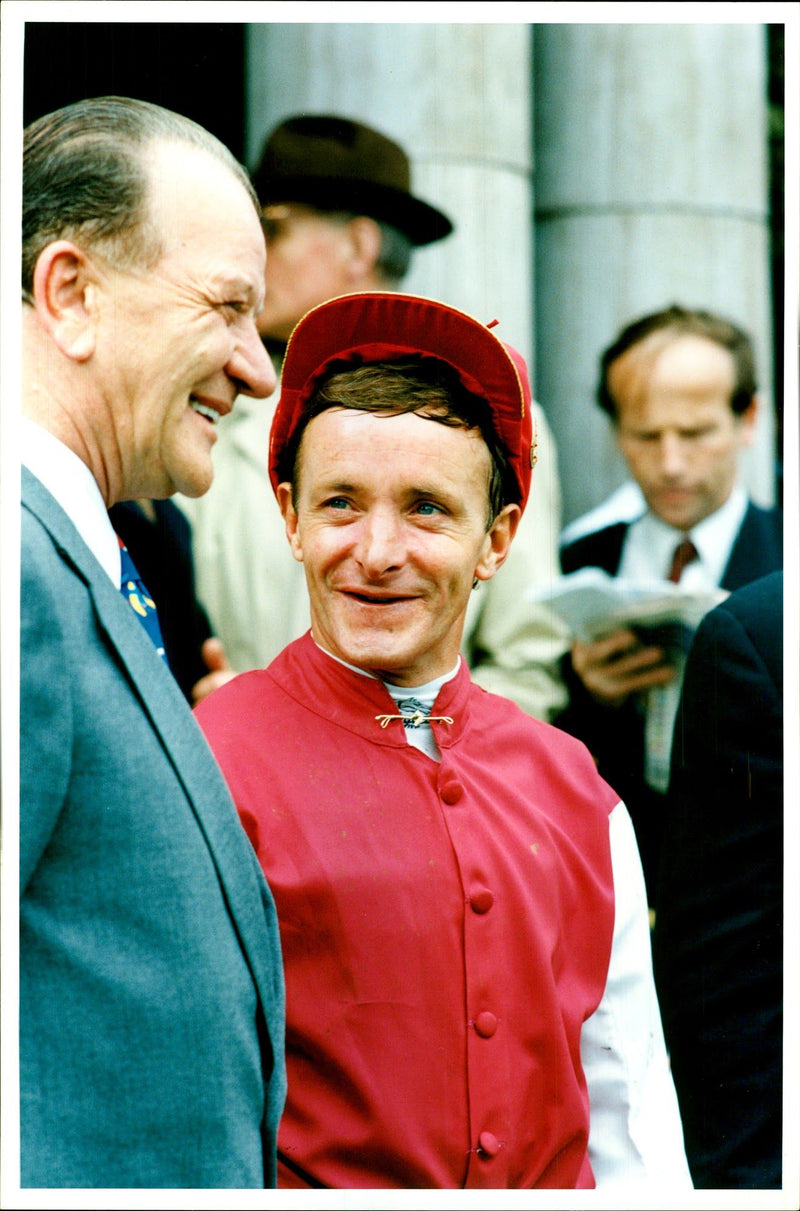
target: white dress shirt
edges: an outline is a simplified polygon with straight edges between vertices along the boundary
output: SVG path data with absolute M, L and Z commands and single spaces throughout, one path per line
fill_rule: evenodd
M 689 593 L 705 593 L 718 588 L 748 507 L 747 495 L 742 485 L 736 485 L 724 505 L 687 532 L 675 529 L 649 511 L 631 524 L 626 534 L 617 577 L 639 581 L 667 580 L 676 547 L 687 537 L 693 542 L 698 557 L 686 565 L 680 578 L 680 588 Z M 647 692 L 645 734 L 645 776 L 649 785 L 663 793 L 668 787 L 674 723 L 680 699 L 684 660 L 676 664 L 678 675 L 665 686 L 654 687 Z
M 562 548 L 571 544 L 578 539 L 620 522 L 631 522 L 639 518 L 647 506 L 642 493 L 635 481 L 630 480 L 625 482 L 603 501 L 565 526 L 560 537 L 560 544 Z
M 28 418 L 23 416 L 20 431 L 21 461 L 51 494 L 67 514 L 84 541 L 114 584 L 119 587 L 121 579 L 121 560 L 118 540 L 109 519 L 106 506 L 97 483 L 87 465 L 69 448 L 45 429 Z
M 714 513 L 687 532 L 677 530 L 648 511 L 630 525 L 626 534 L 617 577 L 641 580 L 667 580 L 675 548 L 684 538 L 689 537 L 697 550 L 699 558 L 686 566 L 679 583 L 689 592 L 704 592 L 719 585 L 746 513 L 748 502 L 744 488 L 739 484 L 733 490 L 725 503 Z

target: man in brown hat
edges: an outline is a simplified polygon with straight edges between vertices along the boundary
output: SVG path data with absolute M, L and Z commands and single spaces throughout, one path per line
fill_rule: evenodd
M 279 369 L 292 329 L 309 310 L 335 297 L 358 292 L 399 290 L 414 251 L 447 237 L 454 228 L 445 214 L 412 193 L 409 158 L 398 144 L 375 129 L 343 117 L 305 114 L 282 121 L 268 138 L 253 179 L 263 210 L 268 248 L 265 303 L 258 328 Z M 193 524 L 198 591 L 232 667 L 238 672 L 264 666 L 310 624 L 301 568 L 291 559 L 266 472 L 268 432 L 275 405 L 240 400 L 234 413 L 218 427 L 214 489 L 201 501 L 182 501 Z M 499 578 L 474 593 L 465 630 L 464 653 L 479 683 L 514 699 L 530 714 L 547 720 L 567 702 L 557 663 L 568 645 L 554 618 L 525 603 L 525 589 L 532 580 L 550 580 L 558 575 L 556 543 L 560 509 L 552 440 L 542 412 L 535 406 L 541 487 L 518 536 L 515 551 Z M 214 684 L 225 677 L 212 673 Z
M 398 289 L 409 268 L 413 249 L 431 244 L 449 235 L 453 228 L 446 215 L 410 193 L 410 164 L 404 151 L 386 136 L 360 123 L 337 117 L 311 116 L 290 119 L 279 125 L 267 142 L 254 181 L 264 214 L 269 252 L 265 304 L 259 327 L 266 340 L 284 345 L 296 324 L 309 309 L 331 298 L 360 290 Z

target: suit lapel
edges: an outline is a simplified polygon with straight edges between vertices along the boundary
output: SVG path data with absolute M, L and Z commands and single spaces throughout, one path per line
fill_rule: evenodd
M 588 565 L 599 567 L 612 576 L 616 575 L 620 563 L 624 540 L 629 526 L 628 522 L 619 522 L 577 540 L 561 554 L 564 573 L 574 572 Z
M 251 850 L 218 767 L 180 690 L 147 635 L 60 506 L 37 479 L 23 467 L 23 503 L 47 529 L 62 557 L 85 583 L 110 646 L 116 651 L 186 794 L 215 863 L 229 907 L 265 1008 L 275 1004 L 275 971 L 269 966 L 276 953 L 273 937 L 269 937 L 263 899 L 265 888 L 254 854 L 252 861 L 243 861 L 242 839 Z
M 739 532 L 732 548 L 729 560 L 721 581 L 721 587 L 732 591 L 782 567 L 782 543 L 780 517 L 774 513 L 760 509 L 750 501 Z

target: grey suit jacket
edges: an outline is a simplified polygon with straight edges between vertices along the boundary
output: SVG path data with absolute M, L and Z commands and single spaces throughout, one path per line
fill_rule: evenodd
M 54 499 L 34 476 L 23 469 L 20 766 L 20 1092 L 22 1185 L 45 1187 L 261 1187 L 275 1184 L 275 1137 L 285 1094 L 283 982 L 275 907 L 216 763 L 180 691 L 137 620 Z

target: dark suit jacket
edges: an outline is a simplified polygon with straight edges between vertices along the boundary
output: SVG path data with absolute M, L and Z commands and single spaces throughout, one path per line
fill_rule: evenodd
M 274 904 L 215 762 L 181 693 L 137 620 L 54 499 L 34 476 L 23 470 L 20 767 L 20 1090 L 22 1185 L 48 1187 L 261 1187 L 275 1182 L 275 1136 L 285 1090 L 283 1055 L 283 984 Z
M 156 604 L 161 632 L 169 666 L 188 702 L 192 703 L 192 687 L 209 672 L 201 656 L 202 643 L 211 635 L 210 623 L 196 595 L 190 524 L 174 502 L 168 499 L 152 501 L 156 519 L 152 521 L 135 501 L 121 502 L 108 510 L 112 525 L 127 547 L 135 565 Z
M 654 898 L 661 844 L 663 795 L 647 786 L 644 776 L 644 717 L 635 698 L 618 709 L 603 707 L 590 696 L 576 675 L 568 654 L 562 663 L 562 674 L 569 692 L 569 705 L 554 723 L 584 741 L 597 760 L 600 773 L 620 795 L 630 812 L 639 844 L 651 906 Z M 732 591 L 753 580 L 782 567 L 782 516 L 778 510 L 769 511 L 750 502 L 721 581 L 721 587 Z M 587 566 L 599 567 L 614 576 L 618 570 L 628 523 L 618 523 L 583 537 L 561 551 L 561 570 L 566 574 Z
M 667 809 L 668 837 L 656 903 L 654 956 L 657 984 L 693 1178 L 699 1188 L 779 1188 L 781 1183 L 783 755 L 782 574 L 776 573 L 738 591 L 703 619 L 689 654 L 676 726 Z
M 779 511 L 764 509 L 750 502 L 721 581 L 721 587 L 732 591 L 760 576 L 782 567 L 782 518 Z M 586 566 L 600 567 L 612 575 L 616 575 L 620 563 L 624 540 L 630 524 L 626 522 L 620 522 L 580 538 L 562 550 L 560 556 L 562 572 L 569 573 Z

